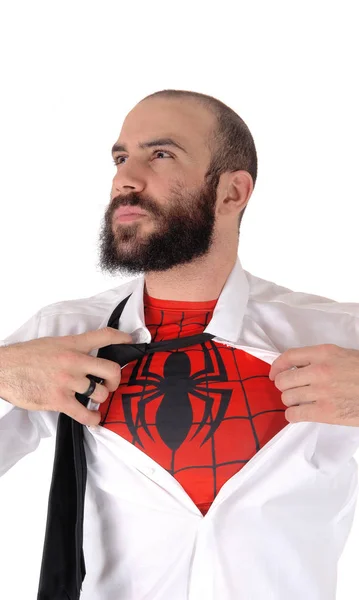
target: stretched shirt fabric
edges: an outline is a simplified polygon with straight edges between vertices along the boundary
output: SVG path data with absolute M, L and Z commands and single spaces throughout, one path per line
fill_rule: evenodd
M 102 419 L 100 424 L 126 439 L 148 455 L 170 473 L 181 484 L 204 516 L 222 485 L 244 466 L 269 440 L 288 424 L 284 416 L 285 408 L 281 400 L 281 393 L 268 378 L 270 365 L 246 352 L 210 340 L 185 349 L 157 353 L 129 363 L 122 369 L 120 385 L 100 407 Z M 145 321 L 153 342 L 179 338 L 202 333 L 212 317 L 217 300 L 205 302 L 186 302 L 159 300 L 144 293 L 144 311 Z
M 308 422 L 286 424 L 280 392 L 267 377 L 272 363 L 285 350 L 295 347 L 331 344 L 359 350 L 359 305 L 294 291 L 245 272 L 238 258 L 216 302 L 196 304 L 199 313 L 192 313 L 189 302 L 177 314 L 168 309 L 179 307 L 146 296 L 143 276 L 90 297 L 63 301 L 42 308 L 0 344 L 6 345 L 46 336 L 74 335 L 106 327 L 116 306 L 128 297 L 118 328 L 132 336 L 134 344 L 149 344 L 168 335 L 187 336 L 199 331 L 213 336 L 201 345 L 150 355 L 123 366 L 120 388 L 101 405 L 88 400 L 88 408 L 102 410 L 102 426 L 82 428 L 87 465 L 83 547 L 87 569 L 80 600 L 289 600 L 335 600 L 338 561 L 349 534 L 357 501 L 358 485 L 357 464 L 353 457 L 359 446 L 359 428 Z M 59 414 L 53 411 L 25 411 L 0 398 L 0 474 L 4 473 L 25 455 L 37 449 L 42 438 L 56 435 Z M 27 582 L 17 576 L 22 565 L 4 564 L 0 592 L 8 600 L 24 597 L 35 598 L 39 579 Z M 32 549 L 32 541 L 14 527 L 13 541 Z M 173 423 L 175 410 L 180 410 L 177 429 Z M 40 572 L 40 562 L 32 566 L 35 576 Z M 173 371 L 177 383 L 170 388 Z M 2 589 L 7 576 L 10 587 Z

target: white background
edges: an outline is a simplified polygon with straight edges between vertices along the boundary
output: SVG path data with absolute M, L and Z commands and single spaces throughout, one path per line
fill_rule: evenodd
M 247 122 L 256 142 L 259 162 L 258 180 L 242 223 L 239 253 L 243 267 L 251 273 L 298 291 L 317 294 L 345 302 L 359 302 L 358 234 L 359 198 L 358 167 L 359 128 L 357 2 L 303 1 L 187 2 L 89 1 L 47 2 L 12 0 L 0 8 L 1 93 L 0 128 L 0 240 L 1 284 L 0 339 L 7 337 L 43 306 L 62 300 L 86 297 L 121 284 L 122 278 L 107 276 L 96 270 L 99 225 L 110 199 L 111 180 L 115 172 L 110 153 L 128 111 L 147 94 L 166 88 L 193 90 L 215 96 L 233 108 Z M 36 598 L 54 447 L 53 440 L 43 440 L 38 450 L 13 467 L 0 481 L 0 597 L 9 600 L 32 600 Z M 339 564 L 338 600 L 358 599 L 359 513 Z

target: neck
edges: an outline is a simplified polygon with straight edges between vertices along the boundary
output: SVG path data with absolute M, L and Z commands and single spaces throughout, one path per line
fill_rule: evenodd
M 165 300 L 172 300 L 193 302 L 210 301 L 218 298 L 235 264 L 237 257 L 237 248 L 226 254 L 214 257 L 211 252 L 204 257 L 201 257 L 187 264 L 177 266 L 167 271 L 161 272 L 149 272 L 145 274 L 145 292 L 152 297 Z

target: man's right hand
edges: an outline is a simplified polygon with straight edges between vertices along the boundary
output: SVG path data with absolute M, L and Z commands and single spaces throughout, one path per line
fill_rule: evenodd
M 88 388 L 91 380 L 85 375 L 90 374 L 104 379 L 104 384 L 97 384 L 90 398 L 97 403 L 102 403 L 107 399 L 109 394 L 118 388 L 121 378 L 121 366 L 110 360 L 89 356 L 89 352 L 109 345 L 129 343 L 133 341 L 130 335 L 110 327 L 75 335 L 52 337 L 45 337 L 0 347 L 0 396 L 15 406 L 28 410 L 41 410 L 62 412 L 84 425 L 98 425 L 101 419 L 100 411 L 89 410 L 75 398 L 75 393 L 84 394 Z

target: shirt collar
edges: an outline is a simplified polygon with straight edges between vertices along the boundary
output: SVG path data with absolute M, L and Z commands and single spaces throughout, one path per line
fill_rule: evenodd
M 211 319 L 204 331 L 226 341 L 236 344 L 240 336 L 243 320 L 249 297 L 249 283 L 238 256 L 236 262 L 225 283 L 220 294 Z M 135 343 L 149 343 L 151 339 L 150 333 L 146 327 L 144 317 L 144 307 L 143 303 L 145 276 L 143 275 L 125 284 L 124 293 L 111 308 L 106 321 L 101 327 L 105 327 L 112 312 L 119 301 L 128 295 L 130 296 L 124 308 L 120 321 L 120 330 L 127 333 L 131 334 Z

